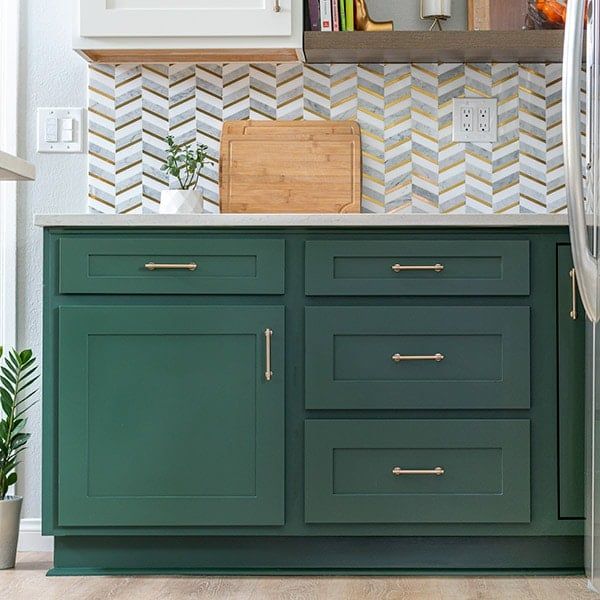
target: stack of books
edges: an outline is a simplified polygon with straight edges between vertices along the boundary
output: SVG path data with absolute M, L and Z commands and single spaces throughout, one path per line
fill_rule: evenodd
M 310 22 L 310 29 L 313 31 L 354 31 L 354 0 L 308 0 L 308 11 Z

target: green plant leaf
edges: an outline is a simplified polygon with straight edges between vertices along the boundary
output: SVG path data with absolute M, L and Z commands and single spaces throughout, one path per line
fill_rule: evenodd
M 19 355 L 20 363 L 23 364 L 27 363 L 32 357 L 33 355 L 32 350 L 28 349 L 22 351 Z
M 4 413 L 7 417 L 11 415 L 13 411 L 14 405 L 11 399 L 6 397 L 3 395 L 0 401 L 2 408 L 2 409 Z
M 11 394 L 7 390 L 2 387 L 0 387 L 0 396 L 1 398 L 5 398 L 12 402 L 12 398 Z
M 18 354 L 13 348 L 9 353 L 9 357 L 10 361 L 17 370 L 19 367 L 19 359 Z
M 13 372 L 6 367 L 0 367 L 0 371 L 14 384 L 18 383 L 16 377 L 13 373 Z
M 15 420 L 13 428 L 13 436 L 19 434 L 25 427 L 27 423 L 27 419 L 25 418 L 21 418 L 16 420 Z
M 27 388 L 33 384 L 38 380 L 40 376 L 38 375 L 21 384 L 19 388 L 19 392 L 22 392 Z
M 21 406 L 24 403 L 37 393 L 37 389 L 30 391 L 27 395 L 23 396 L 21 396 L 16 404 L 17 407 Z M 23 409 L 19 408 L 19 414 L 21 414 L 26 409 Z M 35 404 L 35 402 L 31 404 Z
M 15 391 L 15 389 L 11 382 L 5 377 L 4 377 L 0 375 L 0 381 L 2 384 L 10 394 L 14 395 Z
M 12 472 L 6 479 L 7 487 L 8 487 L 15 484 L 17 481 L 17 479 L 18 477 L 16 472 Z

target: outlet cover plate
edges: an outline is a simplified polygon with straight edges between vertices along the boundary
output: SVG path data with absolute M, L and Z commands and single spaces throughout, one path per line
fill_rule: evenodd
M 453 142 L 493 143 L 497 142 L 498 134 L 498 113 L 497 98 L 453 98 Z M 472 122 L 469 132 L 463 126 L 463 109 L 470 108 L 472 112 Z

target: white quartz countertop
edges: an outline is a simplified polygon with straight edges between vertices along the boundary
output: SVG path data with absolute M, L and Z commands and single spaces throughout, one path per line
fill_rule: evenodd
M 141 215 L 107 215 L 95 214 L 43 215 L 35 215 L 34 223 L 40 227 L 58 227 L 91 228 L 95 227 L 174 228 L 259 227 L 380 227 L 384 228 L 405 227 L 517 227 L 564 226 L 568 224 L 567 215 L 529 214 L 484 215 L 480 214 L 449 215 L 431 214 L 255 214 Z

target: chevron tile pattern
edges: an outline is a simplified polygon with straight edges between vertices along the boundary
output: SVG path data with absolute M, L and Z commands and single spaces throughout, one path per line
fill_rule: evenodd
M 116 155 L 115 106 L 116 102 L 115 83 L 115 67 L 106 65 L 95 65 L 89 68 L 88 103 L 88 145 L 89 167 L 89 207 L 91 211 L 105 213 L 116 213 Z
M 566 210 L 561 124 L 561 65 L 549 64 L 446 64 L 258 64 L 92 65 L 89 70 L 89 209 L 94 212 L 112 213 L 157 212 L 161 191 L 175 184 L 160 170 L 165 150 L 165 137 L 170 133 L 178 142 L 206 144 L 211 161 L 200 177 L 208 211 L 219 211 L 219 152 L 223 121 L 237 119 L 280 120 L 315 119 L 357 119 L 362 128 L 363 160 L 363 212 L 452 213 L 562 212 Z M 465 96 L 498 98 L 498 142 L 493 144 L 455 143 L 452 139 L 452 99 Z M 582 100 L 582 123 L 585 123 L 585 99 Z
M 165 138 L 169 132 L 169 88 L 168 67 L 161 65 L 143 65 L 141 69 L 142 73 L 142 85 L 141 89 L 142 103 L 142 158 L 143 162 L 142 175 L 143 188 L 142 207 L 142 212 L 156 212 L 160 201 L 160 192 L 169 187 L 169 177 L 160 170 L 166 147 Z
M 518 212 L 520 204 L 519 145 L 519 70 L 517 64 L 494 64 L 492 68 L 492 96 L 498 97 L 498 142 L 492 147 L 492 190 L 493 194 L 492 207 L 494 213 Z
M 412 206 L 412 133 L 411 100 L 411 65 L 386 65 L 384 73 L 384 94 L 385 170 L 385 206 L 387 212 L 409 211 Z

